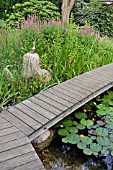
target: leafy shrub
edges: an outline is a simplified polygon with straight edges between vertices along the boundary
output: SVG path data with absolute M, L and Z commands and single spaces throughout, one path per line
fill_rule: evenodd
M 41 20 L 44 19 L 48 20 L 52 18 L 59 18 L 60 16 L 59 11 L 58 13 L 58 9 L 55 5 L 48 1 L 40 1 L 30 0 L 29 2 L 25 2 L 22 4 L 18 3 L 13 6 L 12 9 L 13 12 L 11 14 L 7 14 L 8 20 L 7 18 L 7 23 L 12 26 L 18 26 L 18 25 L 26 20 L 28 16 L 30 16 L 34 14 Z
M 83 25 L 86 23 L 90 23 L 91 26 L 95 26 L 93 27 L 98 30 L 101 34 L 102 35 L 112 36 L 113 38 L 113 6 L 102 6 L 102 3 L 96 0 L 95 1 L 91 1 L 91 2 L 85 5 L 84 6 L 82 9 L 78 6 L 75 6 L 74 10 L 73 8 L 74 17 L 75 15 L 75 20 L 76 24 Z

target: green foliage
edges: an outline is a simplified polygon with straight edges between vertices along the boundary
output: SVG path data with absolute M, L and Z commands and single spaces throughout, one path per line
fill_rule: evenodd
M 53 19 L 51 18 L 57 19 L 61 16 L 60 15 L 58 11 L 58 9 L 55 5 L 48 1 L 39 1 L 32 0 L 25 2 L 21 4 L 22 3 L 19 3 L 15 4 L 12 8 L 12 13 L 10 14 L 5 15 L 7 16 L 7 20 L 6 20 L 9 25 L 13 26 L 17 26 L 21 23 L 25 21 L 29 16 L 35 15 L 38 19 L 42 20 L 46 19 L 47 20 Z
M 59 22 L 56 22 L 53 20 L 45 23 L 40 22 L 39 24 L 34 24 L 35 27 L 31 26 L 23 27 L 21 30 L 17 29 L 10 29 L 6 27 L 6 29 L 0 29 L 0 53 L 1 59 L 0 72 L 2 73 L 4 69 L 7 65 L 12 65 L 9 69 L 12 75 L 13 75 L 13 79 L 9 78 L 8 80 L 4 76 L 4 82 L 2 88 L 3 93 L 0 99 L 0 102 L 2 102 L 6 94 L 11 86 L 11 90 L 10 94 L 18 93 L 14 97 L 10 97 L 17 103 L 34 95 L 38 93 L 49 86 L 50 87 L 80 74 L 88 71 L 97 67 L 113 62 L 113 48 L 112 44 L 110 40 L 106 43 L 104 40 L 100 41 L 94 38 L 94 35 L 83 35 L 78 33 L 78 27 L 73 24 L 67 26 L 66 31 L 61 27 Z M 34 78 L 28 79 L 23 79 L 22 74 L 22 67 L 23 55 L 28 52 L 32 50 L 32 45 L 35 40 L 36 44 L 36 50 L 35 52 L 39 54 L 41 61 L 40 65 L 43 68 L 50 71 L 52 74 L 52 80 L 50 84 L 46 85 L 38 81 Z M 71 124 L 76 125 L 78 129 L 84 129 L 86 126 L 82 124 L 78 124 L 74 121 L 72 122 L 67 122 L 67 124 Z M 89 109 L 92 107 L 87 104 L 87 108 Z M 10 81 L 8 88 L 6 86 L 8 85 L 8 81 Z M 106 125 L 110 127 L 110 124 Z M 87 127 L 90 128 L 90 126 Z
M 72 118 L 72 120 L 68 119 L 67 118 L 66 122 L 71 122 L 69 128 L 73 128 L 73 130 L 71 131 L 69 131 L 67 126 L 65 125 L 69 125 L 70 124 L 65 124 L 65 118 L 64 120 L 60 122 L 61 129 L 58 130 L 58 134 L 62 136 L 63 136 L 62 141 L 65 143 L 77 144 L 77 146 L 78 148 L 83 150 L 83 153 L 87 155 L 91 155 L 92 154 L 96 156 L 101 153 L 103 155 L 107 155 L 109 152 L 110 149 L 112 155 L 113 153 L 113 114 L 112 110 L 110 113 L 109 108 L 110 103 L 112 105 L 113 96 L 113 92 L 111 91 L 106 95 L 100 99 L 102 102 L 96 106 L 98 109 L 97 113 L 97 116 L 95 112 L 91 117 L 91 120 L 88 119 L 87 110 L 86 113 L 82 112 L 78 112 L 74 114 L 77 119 L 77 120 Z M 101 111 L 104 110 L 104 114 L 98 114 L 99 113 L 98 111 Z M 87 105 L 88 105 L 87 103 L 86 107 L 87 109 Z M 74 121 L 76 122 L 74 125 Z M 91 111 L 90 110 L 91 113 L 90 114 L 93 112 Z M 85 107 L 84 105 L 83 109 Z
M 111 37 L 112 36 L 113 38 L 113 6 L 102 6 L 102 3 L 97 0 L 92 0 L 94 1 L 91 1 L 85 5 L 84 4 L 82 10 L 79 5 L 80 5 L 80 3 L 76 4 L 74 10 L 73 8 L 74 17 L 75 15 L 75 20 L 76 24 L 79 24 L 81 26 L 85 24 L 86 23 L 88 23 L 96 29 L 102 34 L 100 35 L 106 35 Z

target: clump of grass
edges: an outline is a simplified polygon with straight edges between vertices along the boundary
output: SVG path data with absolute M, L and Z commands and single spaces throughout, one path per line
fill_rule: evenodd
M 96 68 L 97 67 L 113 62 L 113 47 L 111 39 L 106 43 L 105 39 L 98 38 L 96 34 L 92 33 L 88 30 L 83 34 L 79 32 L 79 28 L 74 24 L 68 25 L 65 29 L 61 27 L 60 22 L 52 21 L 51 22 L 41 21 L 41 22 L 29 24 L 24 25 L 21 29 L 1 29 L 2 33 L 0 35 L 0 55 L 1 61 L 0 72 L 2 73 L 4 69 L 8 65 L 13 66 L 9 70 L 13 76 L 13 80 L 14 81 L 10 80 L 11 88 L 10 95 L 15 94 L 16 92 L 15 99 L 17 103 L 39 92 L 47 87 L 40 82 L 37 82 L 34 77 L 29 80 L 24 79 L 22 75 L 22 65 L 23 55 L 28 52 L 31 51 L 32 45 L 35 40 L 36 44 L 36 53 L 38 53 L 41 59 L 41 67 L 51 71 L 52 73 L 52 80 L 50 84 L 48 84 L 49 87 L 64 81 L 71 78 L 75 76 Z M 0 102 L 4 102 L 3 101 L 5 95 L 9 90 L 9 86 L 7 89 L 5 86 L 7 83 L 4 76 L 4 80 L 0 79 L 4 82 L 0 82 L 2 85 L 2 90 L 4 94 L 0 97 Z M 33 24 L 35 24 L 35 29 L 33 25 Z

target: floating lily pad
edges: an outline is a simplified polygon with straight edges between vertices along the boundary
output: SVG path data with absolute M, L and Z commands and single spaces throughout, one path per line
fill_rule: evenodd
M 75 117 L 78 119 L 83 119 L 87 118 L 87 115 L 85 113 L 81 112 L 77 112 L 76 114 L 75 112 Z
M 77 146 L 79 149 L 83 149 L 86 148 L 86 144 L 82 143 L 84 142 L 79 142 L 77 145 Z
M 110 139 L 109 141 L 108 137 L 103 136 L 105 137 L 100 136 L 98 137 L 97 138 L 97 142 L 102 146 L 109 146 L 110 144 Z
M 68 134 L 66 138 L 69 143 L 73 144 L 77 144 L 80 140 L 80 139 L 79 135 L 75 134 L 69 134 L 69 136 Z
M 83 119 L 79 122 L 83 125 L 89 127 L 93 125 L 93 121 L 91 120 L 87 120 Z
M 100 152 L 102 148 L 101 145 L 94 143 L 93 142 L 90 146 L 90 150 L 91 148 L 92 152 L 96 152 L 96 153 Z
M 73 121 L 68 119 L 66 119 L 62 121 L 62 125 L 66 127 L 68 126 L 72 126 L 73 125 Z
M 108 130 L 104 128 L 101 127 L 96 129 L 96 133 L 100 136 L 108 136 Z
M 84 154 L 89 155 L 93 154 L 92 153 L 91 149 L 87 148 L 84 148 L 83 150 Z
M 85 129 L 85 126 L 81 124 L 77 124 L 76 127 L 77 128 L 81 130 Z
M 108 148 L 104 147 L 103 148 L 101 151 L 101 154 L 106 155 L 104 156 L 108 155 L 109 151 L 108 153 Z
M 82 142 L 85 144 L 87 144 L 87 145 L 92 143 L 93 142 L 91 138 L 87 136 L 85 136 L 82 138 Z
M 58 129 L 58 134 L 62 136 L 65 136 L 69 134 L 68 130 L 66 129 L 60 129 L 59 131 Z
M 70 127 L 66 127 L 66 130 L 68 130 L 68 132 L 73 133 L 77 133 L 78 131 L 78 129 L 76 127 L 72 126 Z

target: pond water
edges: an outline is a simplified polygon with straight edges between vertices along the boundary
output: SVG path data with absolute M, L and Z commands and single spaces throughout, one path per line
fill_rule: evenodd
M 103 157 L 87 156 L 83 154 L 82 150 L 79 149 L 75 146 L 77 145 L 66 144 L 62 143 L 60 137 L 57 137 L 51 144 L 49 147 L 39 153 L 38 153 L 46 169 L 47 170 L 113 170 L 113 158 L 110 154 L 105 157 Z

